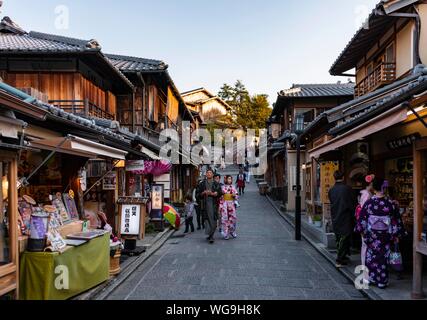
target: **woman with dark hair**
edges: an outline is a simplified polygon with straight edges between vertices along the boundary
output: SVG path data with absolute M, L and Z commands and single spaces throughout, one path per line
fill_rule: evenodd
M 381 289 L 386 288 L 389 282 L 388 261 L 391 250 L 391 245 L 399 242 L 399 239 L 405 235 L 404 227 L 397 207 L 389 198 L 384 196 L 384 187 L 387 181 L 376 176 L 372 182 L 372 187 L 374 191 L 374 195 L 364 204 L 357 222 L 356 230 L 362 234 L 367 247 L 365 261 L 369 274 L 369 282 Z
M 373 194 L 373 186 L 372 188 L 374 177 L 375 179 L 375 175 L 371 174 L 366 176 L 365 179 L 366 188 L 361 191 L 360 194 L 358 201 L 358 205 L 356 208 L 356 215 L 355 213 L 356 222 L 358 222 L 360 218 L 360 213 L 364 205 L 368 200 L 372 198 Z M 367 250 L 366 244 L 362 234 L 361 259 L 362 265 L 365 265 L 366 250 Z M 367 280 L 369 279 L 364 279 Z
M 236 189 L 233 184 L 233 178 L 228 175 L 225 179 L 225 183 L 222 187 L 222 197 L 220 202 L 220 206 L 221 226 L 222 234 L 225 240 L 229 240 L 230 237 L 235 238 L 237 237 L 236 231 L 237 219 L 235 202 L 238 198 L 238 193 Z

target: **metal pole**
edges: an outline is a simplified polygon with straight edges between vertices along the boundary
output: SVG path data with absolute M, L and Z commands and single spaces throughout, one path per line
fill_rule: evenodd
M 297 149 L 296 178 L 296 185 L 297 191 L 296 189 L 295 206 L 296 209 L 295 214 L 295 240 L 300 241 L 301 239 L 301 183 L 300 179 L 301 173 L 301 155 L 300 136 L 301 135 L 297 134 L 296 145 Z

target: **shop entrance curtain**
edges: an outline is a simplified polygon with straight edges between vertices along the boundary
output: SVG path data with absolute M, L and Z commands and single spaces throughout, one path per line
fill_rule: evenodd
M 34 253 L 30 252 L 25 252 L 21 255 L 20 268 L 20 300 L 63 300 L 71 298 L 88 290 L 96 286 L 109 279 L 110 248 L 109 244 L 110 234 L 106 234 L 101 237 L 96 238 L 81 246 L 68 249 L 63 254 L 47 252 Z

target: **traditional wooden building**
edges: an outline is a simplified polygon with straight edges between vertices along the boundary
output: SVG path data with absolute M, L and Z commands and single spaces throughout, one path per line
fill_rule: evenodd
M 190 123 L 192 133 L 198 126 L 198 114 L 189 109 L 186 104 L 175 85 L 168 71 L 168 67 L 164 62 L 156 60 L 151 60 L 142 58 L 108 54 L 107 56 L 113 65 L 126 75 L 132 82 L 137 90 L 132 109 L 128 108 L 127 101 L 119 101 L 118 104 L 120 109 L 119 120 L 120 123 L 151 142 L 160 145 L 159 138 L 161 130 L 169 128 L 176 129 L 181 137 L 182 129 L 182 124 L 184 120 Z M 191 164 L 182 164 L 185 157 L 181 148 L 180 155 L 181 164 L 173 167 L 170 179 L 170 196 L 167 197 L 173 202 L 182 202 L 185 195 L 195 185 L 198 174 L 195 166 Z
M 288 143 L 284 146 L 279 144 L 284 142 L 283 136 L 293 130 L 294 119 L 301 114 L 304 116 L 304 121 L 306 125 L 312 122 L 317 116 L 334 107 L 353 98 L 354 83 L 336 83 L 332 84 L 295 84 L 290 89 L 282 90 L 279 94 L 268 122 L 269 130 L 269 137 L 268 170 L 265 176 L 268 183 L 269 183 L 272 195 L 275 199 L 282 200 L 288 211 L 295 211 L 295 174 L 296 152 L 293 147 Z M 303 204 L 305 200 L 303 196 Z
M 231 108 L 227 103 L 217 96 L 213 95 L 211 92 L 204 88 L 200 88 L 182 93 L 182 97 L 189 108 L 193 111 L 198 112 L 204 121 L 205 122 L 209 122 L 214 121 L 221 117 L 227 114 Z
M 356 195 L 363 187 L 363 177 L 370 172 L 385 178 L 389 183 L 388 192 L 391 197 L 399 202 L 401 215 L 410 237 L 403 240 L 400 245 L 406 268 L 413 266 L 413 297 L 419 298 L 424 296 L 422 285 L 422 259 L 427 254 L 425 236 L 426 172 L 427 107 L 427 69 L 424 64 L 427 60 L 427 3 L 423 1 L 382 1 L 373 10 L 364 26 L 353 37 L 330 69 L 332 75 L 346 75 L 354 68 L 356 80 L 355 93 L 356 99 L 327 111 L 316 119 L 304 134 L 312 143 L 307 146 L 306 165 L 312 165 L 311 180 L 315 179 L 316 175 L 314 168 L 320 164 L 320 185 L 311 184 L 312 191 L 319 187 L 319 193 L 323 195 L 334 182 L 325 180 L 327 171 L 321 168 L 338 168 L 345 173 L 346 183 L 352 186 Z M 330 232 L 330 207 L 323 205 L 323 217 L 325 232 Z

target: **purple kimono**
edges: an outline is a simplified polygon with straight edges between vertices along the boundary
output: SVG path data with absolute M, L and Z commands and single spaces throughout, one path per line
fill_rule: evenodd
M 397 206 L 391 200 L 385 197 L 381 198 L 374 196 L 365 203 L 360 213 L 360 217 L 356 226 L 356 231 L 361 233 L 364 237 L 367 246 L 366 257 L 366 266 L 369 271 L 369 279 L 370 283 L 382 286 L 388 285 L 389 276 L 388 271 L 388 260 L 390 253 L 391 244 L 406 234 L 404 228 Z

